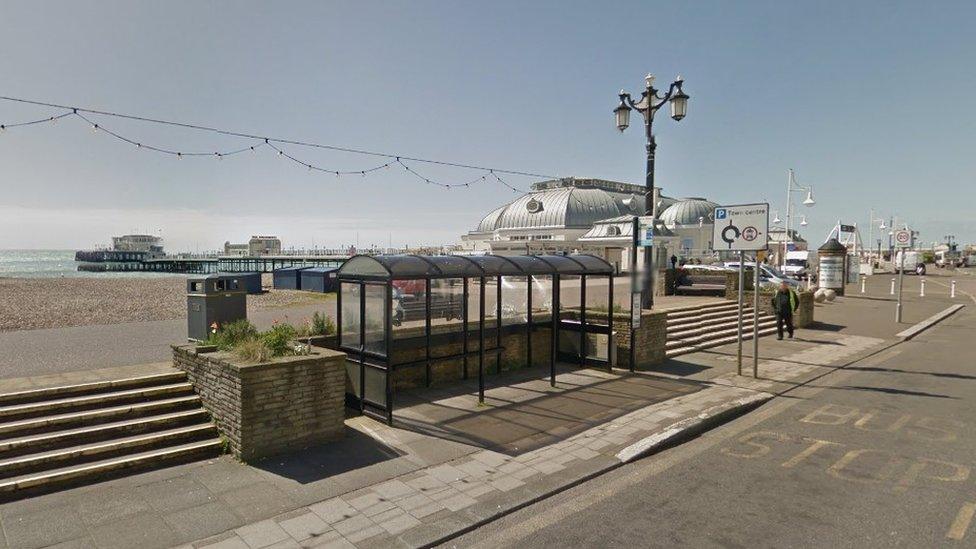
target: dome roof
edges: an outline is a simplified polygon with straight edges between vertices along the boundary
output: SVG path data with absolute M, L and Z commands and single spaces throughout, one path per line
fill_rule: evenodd
M 677 225 L 697 225 L 700 218 L 704 218 L 705 223 L 712 223 L 714 211 L 720 205 L 703 198 L 685 198 L 679 200 L 664 210 L 660 217 L 662 223 L 669 228 L 673 228 Z
M 525 194 L 514 201 L 494 210 L 483 218 L 478 227 L 477 232 L 489 232 L 501 229 L 512 229 L 549 227 L 590 228 L 596 221 L 618 216 L 639 214 L 643 209 L 643 198 L 628 194 L 611 192 L 598 188 L 577 187 L 573 186 L 535 191 Z

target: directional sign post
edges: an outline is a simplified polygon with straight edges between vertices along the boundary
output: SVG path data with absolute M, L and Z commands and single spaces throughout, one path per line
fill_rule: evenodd
M 900 323 L 902 318 L 902 295 L 905 261 L 907 249 L 911 246 L 912 234 L 911 230 L 897 230 L 894 234 L 895 247 L 899 249 L 900 257 L 899 266 L 898 297 L 896 307 L 896 313 L 895 318 L 896 322 Z
M 738 375 L 742 372 L 743 318 L 745 275 L 745 251 L 764 252 L 768 249 L 768 217 L 769 207 L 768 203 L 758 203 L 740 205 L 722 206 L 715 209 L 713 216 L 714 220 L 712 246 L 715 251 L 739 251 L 738 304 L 738 338 L 737 355 Z M 754 297 L 755 304 L 753 328 L 753 376 L 758 377 L 758 324 L 757 320 L 759 287 L 759 265 L 757 260 L 755 267 Z

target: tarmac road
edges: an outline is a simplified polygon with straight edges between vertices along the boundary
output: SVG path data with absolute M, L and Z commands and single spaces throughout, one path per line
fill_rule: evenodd
M 976 363 L 972 338 L 976 330 L 976 304 L 972 304 L 909 342 L 895 344 L 857 363 L 801 387 L 747 415 L 680 446 L 623 467 L 480 528 L 446 544 L 458 547 L 626 547 L 669 546 L 716 547 L 971 547 L 976 545 L 976 420 Z M 964 288 L 976 296 L 976 280 L 969 280 Z

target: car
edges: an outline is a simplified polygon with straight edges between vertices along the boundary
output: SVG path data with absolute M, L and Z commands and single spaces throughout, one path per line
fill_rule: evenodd
M 788 286 L 798 290 L 800 289 L 800 284 L 798 280 L 792 278 L 770 265 L 764 264 L 760 264 L 760 287 L 778 287 L 782 282 L 786 282 Z M 739 261 L 725 262 L 726 267 L 737 269 L 739 268 Z M 756 262 L 745 262 L 746 268 L 754 268 Z

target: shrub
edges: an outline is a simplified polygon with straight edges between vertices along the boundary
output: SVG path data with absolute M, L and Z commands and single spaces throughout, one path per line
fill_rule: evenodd
M 233 354 L 238 358 L 246 362 L 264 362 L 270 359 L 275 354 L 264 341 L 263 338 L 252 338 L 238 343 L 233 349 Z
M 289 324 L 275 324 L 271 329 L 261 335 L 260 339 L 263 343 L 271 352 L 273 356 L 281 356 L 291 351 L 289 342 L 297 336 L 297 330 Z
M 217 332 L 211 335 L 205 343 L 216 346 L 221 350 L 229 350 L 243 342 L 256 338 L 259 333 L 252 323 L 245 319 L 241 319 L 227 324 L 218 328 Z
M 333 335 L 336 331 L 336 326 L 332 318 L 317 311 L 313 314 L 310 331 L 311 335 Z

